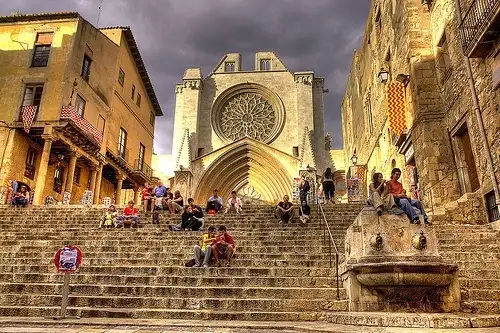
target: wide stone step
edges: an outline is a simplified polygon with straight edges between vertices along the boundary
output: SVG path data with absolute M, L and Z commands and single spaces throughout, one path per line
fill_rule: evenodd
M 236 257 L 231 262 L 232 267 L 317 267 L 329 267 L 329 261 L 325 260 L 277 260 L 261 259 L 259 258 L 243 260 Z M 84 258 L 82 265 L 103 266 L 113 266 L 118 264 L 127 265 L 137 265 L 135 266 L 145 265 L 149 266 L 166 264 L 174 266 L 184 266 L 184 263 L 190 258 L 188 257 L 184 259 L 177 259 L 173 258 L 165 259 L 160 258 L 152 259 L 118 258 Z M 51 258 L 42 259 L 38 258 L 22 258 L 10 259 L 0 258 L 0 265 L 7 265 L 13 261 L 20 265 L 35 265 L 45 261 L 48 262 L 52 262 Z
M 463 299 L 467 300 L 492 301 L 498 301 L 499 307 L 500 305 L 500 284 L 498 284 L 495 289 L 477 289 L 467 288 L 462 294 Z M 497 281 L 500 282 L 500 279 Z M 500 311 L 500 306 L 499 309 Z
M 464 278 L 468 278 L 477 279 L 483 277 L 481 278 L 488 279 L 500 279 L 500 270 L 495 267 L 491 269 L 480 269 L 469 271 L 471 270 L 460 270 L 459 268 L 458 275 L 459 277 Z
M 193 286 L 175 286 L 107 285 L 98 284 L 94 285 L 70 285 L 70 295 L 78 295 L 123 296 L 160 297 L 173 298 L 191 297 L 196 298 L 215 298 L 220 297 L 245 299 L 246 298 L 266 298 L 271 295 L 277 299 L 316 299 L 321 298 L 328 299 L 335 298 L 336 292 L 336 288 L 323 288 L 319 287 L 313 288 L 289 287 L 238 287 L 218 286 L 214 287 L 206 286 L 197 287 Z M 24 283 L 0 283 L 0 294 L 53 294 L 58 295 L 62 293 L 62 284 Z M 341 288 L 341 299 L 345 298 L 345 290 Z
M 445 258 L 451 261 L 456 262 L 467 261 L 465 262 L 476 261 L 480 262 L 485 261 L 496 261 L 500 260 L 500 253 L 494 253 L 472 252 L 442 252 L 441 255 Z
M 176 259 L 183 259 L 194 257 L 193 253 L 189 253 L 188 251 L 178 252 L 173 252 L 175 249 L 171 252 L 118 252 L 86 251 L 85 254 L 84 260 L 91 259 L 112 259 L 116 260 L 127 259 L 159 259 L 163 260 Z M 300 260 L 325 261 L 330 259 L 329 253 L 294 253 L 290 252 L 274 253 L 257 253 L 243 252 L 239 247 L 237 254 L 235 254 L 234 258 L 240 260 L 250 260 L 258 258 L 258 259 L 274 261 L 275 260 Z M 21 259 L 26 257 L 26 253 L 21 251 L 19 252 L 0 252 L 0 258 Z M 51 260 L 55 254 L 52 250 L 48 252 L 34 252 L 30 253 L 30 258 L 48 259 Z
M 500 301 L 480 300 L 465 300 L 461 302 L 461 311 L 475 313 L 496 314 L 500 313 Z
M 144 265 L 136 266 L 126 266 L 122 265 L 110 266 L 98 266 L 82 265 L 76 274 L 97 274 L 120 275 L 130 275 L 183 276 L 200 276 L 261 277 L 335 277 L 335 269 L 322 267 L 301 268 L 291 267 L 251 267 L 209 268 L 205 269 L 189 268 L 177 266 L 148 266 Z M 10 265 L 0 265 L 0 273 L 54 273 L 56 269 L 53 264 L 47 262 L 27 266 L 14 263 Z
M 226 311 L 174 309 L 130 309 L 96 308 L 88 307 L 84 308 L 68 307 L 67 316 L 79 316 L 85 318 L 118 318 L 171 319 L 200 320 L 245 321 L 313 321 L 322 320 L 323 316 L 321 312 L 311 311 L 286 312 L 258 311 Z M 60 307 L 13 306 L 2 306 L 0 309 L 0 316 L 46 317 L 51 316 L 58 316 Z
M 258 311 L 262 309 L 273 309 L 281 312 L 290 311 L 347 311 L 347 300 L 303 299 L 289 299 L 263 298 L 241 299 L 225 297 L 204 298 L 202 297 L 193 298 L 187 297 L 178 298 L 174 297 L 142 297 L 120 296 L 83 296 L 69 295 L 68 306 L 79 307 L 108 308 L 141 308 L 164 309 L 193 310 L 236 311 Z M 2 294 L 0 297 L 1 306 L 52 306 L 61 303 L 62 297 L 59 295 L 42 295 Z
M 166 285 L 203 286 L 251 287 L 298 287 L 302 288 L 321 287 L 336 287 L 336 281 L 335 277 L 306 277 L 240 276 L 188 276 L 184 275 L 170 276 L 142 275 L 81 274 L 80 272 L 77 274 L 73 274 L 71 278 L 71 284 L 108 284 L 131 285 Z M 0 273 L 0 282 L 25 283 L 63 283 L 64 274 L 56 273 Z
M 500 279 L 485 279 L 481 277 L 478 277 L 478 279 L 460 279 L 460 287 L 466 289 L 483 289 L 481 290 L 490 289 L 498 289 L 500 285 Z
M 19 253 L 25 256 L 31 253 L 42 252 L 51 252 L 55 253 L 61 246 L 69 244 L 79 246 L 85 254 L 86 250 L 98 252 L 113 252 L 117 253 L 126 252 L 163 252 L 167 253 L 176 252 L 181 249 L 187 253 L 192 253 L 194 245 L 198 242 L 187 242 L 183 244 L 172 244 L 158 245 L 152 244 L 148 247 L 146 244 L 136 245 L 118 245 L 121 243 L 110 241 L 111 244 L 105 244 L 108 242 L 90 241 L 86 242 L 67 240 L 57 243 L 44 246 L 34 246 L 32 247 L 20 246 L 12 251 L 15 253 Z M 263 246 L 258 243 L 254 244 L 247 242 L 247 244 L 236 243 L 236 252 L 249 253 L 260 253 L 264 251 L 268 253 L 329 253 L 329 249 L 328 245 L 318 244 L 310 245 L 312 244 L 276 244 Z M 336 242 L 338 249 L 342 249 L 344 244 Z M 7 248 L 2 248 L 4 253 Z

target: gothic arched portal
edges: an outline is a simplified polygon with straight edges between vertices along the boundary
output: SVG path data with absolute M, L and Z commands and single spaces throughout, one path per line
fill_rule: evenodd
M 197 203 L 205 203 L 212 193 L 213 189 L 218 189 L 220 195 L 225 199 L 228 197 L 232 190 L 236 190 L 242 198 L 255 204 L 264 203 L 276 203 L 286 194 L 290 195 L 292 184 L 292 178 L 280 161 L 264 150 L 266 149 L 253 144 L 247 141 L 233 148 L 217 158 L 207 169 L 203 174 L 194 193 L 194 198 Z

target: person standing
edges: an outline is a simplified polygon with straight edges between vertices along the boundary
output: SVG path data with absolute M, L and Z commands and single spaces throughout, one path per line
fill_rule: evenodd
M 155 206 L 161 209 L 163 209 L 164 204 L 165 204 L 167 192 L 168 192 L 168 188 L 164 186 L 162 181 L 158 179 L 157 186 L 156 185 L 154 189 L 153 192 L 155 198 L 155 202 L 152 206 L 152 210 L 153 212 Z
M 310 184 L 308 180 L 306 178 L 305 174 L 303 174 L 302 173 L 301 178 L 299 185 L 299 194 L 301 205 L 305 202 L 306 206 L 307 204 L 307 199 L 308 193 L 310 189 Z
M 328 167 L 325 171 L 322 178 L 322 182 L 323 188 L 325 195 L 325 199 L 326 201 L 330 200 L 332 202 L 330 203 L 335 203 L 334 196 L 335 192 L 335 188 L 333 179 L 333 175 L 332 171 L 330 167 Z

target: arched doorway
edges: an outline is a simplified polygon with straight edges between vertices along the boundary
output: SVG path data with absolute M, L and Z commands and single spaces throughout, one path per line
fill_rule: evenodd
M 290 194 L 292 187 L 292 178 L 280 161 L 262 148 L 252 144 L 247 141 L 233 148 L 219 157 L 210 165 L 201 178 L 196 188 L 194 196 L 195 201 L 199 203 L 204 203 L 210 196 L 214 188 L 218 189 L 219 193 L 223 198 L 227 198 L 232 190 L 236 190 L 239 196 L 243 198 L 246 203 L 258 204 L 271 203 L 276 203 L 282 198 L 284 194 Z

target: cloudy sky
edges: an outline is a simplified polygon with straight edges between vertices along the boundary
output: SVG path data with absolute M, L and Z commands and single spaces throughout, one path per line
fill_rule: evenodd
M 102 0 L 99 26 L 127 25 L 131 27 L 165 115 L 158 119 L 156 125 L 155 152 L 161 154 L 170 153 L 174 100 L 174 83 L 179 82 L 186 67 L 201 67 L 204 75 L 208 75 L 225 53 L 237 52 L 242 54 L 244 69 L 251 69 L 253 65 L 253 54 L 257 51 L 275 51 L 291 71 L 312 70 L 326 78 L 326 86 L 331 92 L 324 97 L 326 130 L 333 134 L 335 148 L 342 147 L 340 119 L 340 104 L 350 65 L 353 51 L 360 43 L 370 4 L 369 0 Z M 7 15 L 18 10 L 24 13 L 70 11 L 77 11 L 91 23 L 96 24 L 100 0 L 0 0 L 0 15 Z

